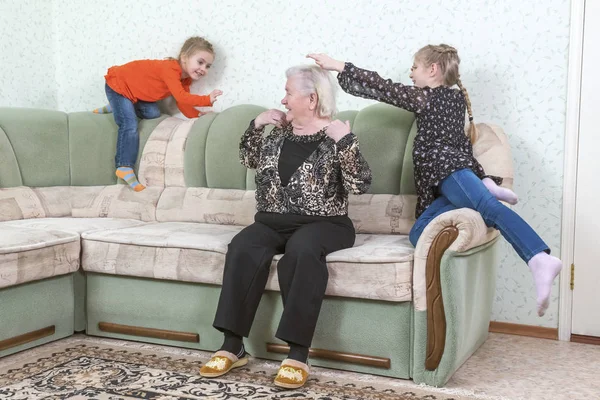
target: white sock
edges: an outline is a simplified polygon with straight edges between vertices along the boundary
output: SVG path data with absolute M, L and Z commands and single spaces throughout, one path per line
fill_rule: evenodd
M 516 205 L 518 201 L 518 197 L 512 190 L 498 186 L 492 179 L 486 177 L 482 181 L 486 187 L 498 200 L 507 202 L 512 205 Z
M 533 276 L 537 294 L 537 310 L 539 316 L 543 316 L 549 305 L 549 300 L 553 282 L 556 277 L 562 268 L 562 261 L 559 259 L 544 252 L 542 252 L 535 255 L 528 263 Z

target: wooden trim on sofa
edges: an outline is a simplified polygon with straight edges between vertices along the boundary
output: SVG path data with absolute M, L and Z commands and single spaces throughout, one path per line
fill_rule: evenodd
M 600 345 L 600 337 L 583 335 L 573 334 L 571 334 L 571 338 L 570 341 L 573 342 L 579 343 L 596 345 Z
M 175 331 L 125 325 L 105 322 L 98 322 L 98 330 L 105 332 L 121 334 L 154 338 L 167 340 L 199 343 L 199 334 L 190 332 Z
M 558 329 L 554 328 L 526 325 L 502 322 L 490 321 L 489 332 L 508 334 L 532 337 L 557 340 L 558 338 Z
M 357 354 L 310 348 L 309 355 L 312 358 L 318 358 L 351 363 L 356 364 L 376 367 L 390 369 L 391 367 L 391 360 L 387 358 Z M 266 349 L 268 352 L 285 354 L 289 353 L 290 348 L 286 345 L 270 343 L 266 343 Z
M 426 288 L 427 310 L 427 344 L 425 366 L 426 370 L 433 370 L 437 369 L 445 349 L 446 331 L 446 323 L 442 293 L 440 274 L 440 264 L 444 253 L 456 239 L 460 233 L 455 226 L 449 226 L 440 231 L 434 239 L 432 243 L 427 257 L 426 268 Z
M 27 343 L 55 334 L 55 324 L 35 331 L 30 332 L 7 339 L 0 341 L 0 351 L 1 351 L 21 345 Z

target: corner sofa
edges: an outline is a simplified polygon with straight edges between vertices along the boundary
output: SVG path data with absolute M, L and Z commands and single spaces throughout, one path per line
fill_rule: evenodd
M 249 122 L 265 109 L 256 105 L 241 105 L 189 121 L 166 116 L 140 122 L 140 155 L 135 169 L 146 190 L 136 193 L 115 179 L 113 163 L 117 131 L 112 115 L 98 115 L 86 112 L 72 113 L 33 109 L 0 108 L 0 357 L 83 331 L 90 335 L 149 342 L 213 351 L 221 344 L 221 334 L 211 327 L 219 294 L 226 247 L 233 236 L 252 221 L 255 210 L 253 171 L 245 169 L 238 161 L 238 142 Z M 350 197 L 349 213 L 358 231 L 355 247 L 328 255 L 329 283 L 311 351 L 312 365 L 414 380 L 441 387 L 487 337 L 497 265 L 498 232 L 487 228 L 478 213 L 464 208 L 441 215 L 427 227 L 415 249 L 406 236 L 414 222 L 415 194 L 411 148 L 417 130 L 414 114 L 377 103 L 360 111 L 341 112 L 338 118 L 350 121 L 375 177 L 369 194 Z M 279 360 L 285 357 L 286 346 L 273 337 L 282 308 L 275 269 L 273 268 L 246 347 L 254 357 Z M 479 123 L 480 136 L 473 149 L 488 172 L 504 177 L 506 186 L 512 184 L 512 163 L 507 139 L 498 127 Z

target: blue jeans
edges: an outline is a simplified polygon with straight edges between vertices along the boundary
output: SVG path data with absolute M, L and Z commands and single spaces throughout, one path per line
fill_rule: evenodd
M 129 167 L 133 168 L 137 160 L 139 145 L 138 123 L 137 116 L 141 119 L 150 119 L 157 118 L 161 115 L 158 105 L 154 102 L 149 102 L 139 101 L 135 104 L 130 100 L 116 92 L 105 83 L 105 89 L 108 100 L 112 108 L 113 115 L 118 128 L 118 134 L 115 161 L 116 167 Z
M 550 249 L 528 224 L 516 213 L 498 201 L 484 185 L 480 179 L 469 169 L 463 169 L 453 173 L 442 181 L 438 188 L 441 194 L 425 211 L 417 220 L 410 232 L 409 238 L 411 243 L 415 246 L 424 229 L 434 218 L 443 213 L 460 208 L 469 208 L 479 212 L 487 226 L 498 229 L 506 240 L 510 243 L 521 258 L 527 263 L 535 255 L 543 251 L 550 253 Z

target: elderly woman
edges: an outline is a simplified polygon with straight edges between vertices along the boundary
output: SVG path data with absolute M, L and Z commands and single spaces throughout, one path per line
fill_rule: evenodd
M 286 95 L 281 101 L 288 113 L 273 109 L 263 112 L 250 123 L 240 142 L 240 160 L 246 167 L 256 169 L 256 189 L 257 210 L 254 223 L 235 236 L 229 245 L 225 263 L 222 289 L 213 326 L 224 334 L 224 344 L 200 370 L 202 376 L 215 378 L 249 362 L 242 338 L 248 336 L 260 300 L 266 284 L 273 255 L 284 253 L 277 265 L 279 282 L 284 308 L 276 336 L 290 345 L 289 355 L 282 363 L 275 381 L 276 385 L 287 388 L 298 388 L 306 382 L 308 374 L 307 358 L 328 281 L 326 254 L 354 246 L 355 230 L 348 216 L 348 192 L 359 194 L 366 192 L 371 182 L 371 171 L 360 152 L 357 137 L 352 133 L 348 122 L 334 121 L 336 84 L 330 73 L 315 66 L 300 66 L 287 69 Z M 268 136 L 263 137 L 264 127 L 270 124 L 276 126 Z

